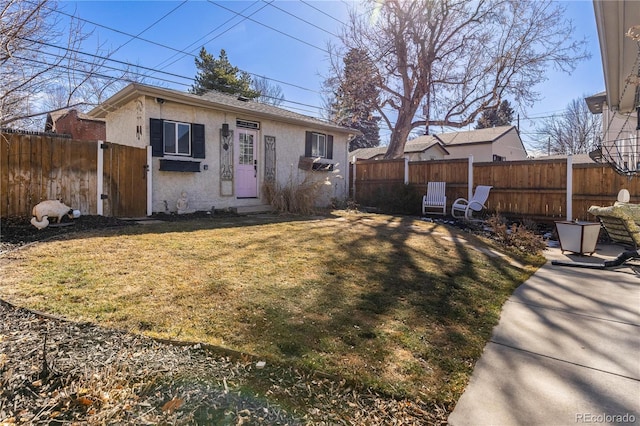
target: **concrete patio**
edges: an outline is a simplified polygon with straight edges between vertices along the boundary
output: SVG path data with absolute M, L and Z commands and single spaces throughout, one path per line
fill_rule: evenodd
M 622 246 L 599 245 L 594 256 L 581 256 L 551 248 L 545 252 L 548 262 L 514 292 L 503 308 L 500 321 L 475 368 L 469 384 L 449 418 L 449 425 L 549 425 L 602 424 L 640 424 L 640 261 L 629 262 L 615 269 L 599 270 L 552 265 L 550 260 L 558 260 L 601 263 L 613 258 L 623 250 Z

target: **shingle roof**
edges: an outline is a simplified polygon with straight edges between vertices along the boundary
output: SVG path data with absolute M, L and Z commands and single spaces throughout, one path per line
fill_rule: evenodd
M 88 115 L 92 117 L 104 117 L 110 112 L 129 102 L 137 96 L 146 95 L 185 104 L 196 105 L 207 108 L 236 112 L 242 114 L 249 114 L 253 117 L 269 118 L 277 121 L 302 124 L 344 133 L 361 134 L 357 130 L 344 127 L 327 121 L 297 113 L 278 107 L 253 101 L 238 100 L 238 97 L 214 91 L 208 92 L 203 95 L 197 95 L 180 91 L 135 83 L 131 83 L 102 104 L 90 111 Z
M 417 138 L 409 141 L 405 145 L 404 153 L 410 153 L 423 152 L 435 145 L 439 145 L 446 153 L 446 148 L 442 146 L 439 140 L 432 136 L 421 136 Z M 387 150 L 387 146 L 381 146 L 383 147 L 363 148 L 355 150 L 349 154 L 351 158 L 355 155 L 358 159 L 370 159 L 379 155 L 384 155 Z
M 445 146 L 450 145 L 456 145 L 476 143 L 488 143 L 493 142 L 508 132 L 515 128 L 515 126 L 501 126 L 497 127 L 488 128 L 466 131 L 446 133 L 434 135 L 442 141 Z

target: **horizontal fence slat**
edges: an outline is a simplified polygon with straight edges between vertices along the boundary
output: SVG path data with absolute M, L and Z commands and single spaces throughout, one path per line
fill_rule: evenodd
M 524 160 L 508 162 L 473 163 L 473 185 L 492 185 L 487 205 L 489 209 L 502 215 L 551 221 L 566 219 L 567 160 Z M 572 199 L 572 211 L 574 219 L 595 220 L 587 211 L 591 205 L 610 205 L 616 201 L 618 190 L 625 188 L 631 193 L 631 202 L 640 203 L 640 179 L 621 176 L 608 166 L 599 164 L 573 164 Z M 429 181 L 443 181 L 447 183 L 446 190 L 448 208 L 456 198 L 466 198 L 468 193 L 468 160 L 464 159 L 417 161 L 408 163 L 409 185 L 424 193 Z M 404 182 L 404 159 L 390 160 L 358 160 L 355 165 L 355 177 L 351 176 L 357 202 L 376 203 L 376 196 L 393 190 L 398 191 L 398 186 Z

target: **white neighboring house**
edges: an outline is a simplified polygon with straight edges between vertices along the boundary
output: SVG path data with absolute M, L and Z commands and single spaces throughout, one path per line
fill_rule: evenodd
M 469 155 L 473 155 L 474 162 L 514 161 L 527 159 L 527 153 L 516 126 L 500 126 L 496 127 L 465 131 L 439 134 L 435 136 L 441 140 L 443 144 L 450 154 L 447 159 L 468 158 Z
M 639 94 L 640 74 L 638 67 L 640 56 L 638 45 L 640 38 L 640 3 L 636 0 L 603 1 L 596 0 L 593 3 L 605 81 L 605 91 L 586 98 L 587 105 L 593 114 L 602 114 L 602 152 L 620 173 L 640 169 L 640 144 L 638 140 L 638 105 L 636 100 Z M 600 153 L 593 153 L 594 160 Z
M 432 160 L 441 160 L 445 158 L 448 153 L 447 149 L 444 147 L 440 141 L 432 136 L 422 136 L 409 141 L 405 144 L 404 157 L 411 161 Z M 382 159 L 387 151 L 387 146 L 381 146 L 383 147 L 363 148 L 352 151 L 349 155 L 351 162 L 354 157 L 361 160 L 378 159 Z
M 404 157 L 411 161 L 467 158 L 473 154 L 473 162 L 514 161 L 527 159 L 527 153 L 516 126 L 501 126 L 497 127 L 474 130 L 421 136 L 407 142 L 405 146 Z M 379 159 L 383 157 L 387 147 L 378 148 L 367 148 L 353 151 L 350 155 L 351 159 L 355 156 L 359 159 Z
M 216 92 L 210 92 L 202 96 L 141 84 L 130 84 L 90 112 L 89 116 L 106 120 L 106 141 L 148 149 L 152 183 L 148 191 L 148 214 L 168 211 L 175 212 L 179 201 L 185 206 L 182 194 L 186 194 L 189 211 L 206 211 L 212 208 L 269 208 L 262 185 L 269 182 L 280 186 L 301 184 L 305 179 L 324 182 L 317 205 L 326 207 L 332 198 L 346 199 L 348 195 L 348 176 L 347 157 L 348 141 L 357 131 L 280 108 Z

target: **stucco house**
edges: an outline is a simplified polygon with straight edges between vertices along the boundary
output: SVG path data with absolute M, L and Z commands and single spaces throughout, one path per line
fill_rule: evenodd
M 473 162 L 514 161 L 527 159 L 527 153 L 516 126 L 501 126 L 498 127 L 421 136 L 407 142 L 405 146 L 405 157 L 411 161 L 426 160 L 467 158 L 473 154 Z M 378 148 L 369 148 L 353 151 L 350 155 L 351 159 L 355 156 L 359 159 L 379 159 L 383 157 L 387 147 Z
M 148 213 L 184 210 L 197 211 L 225 208 L 269 210 L 264 184 L 282 187 L 312 180 L 320 183 L 321 189 L 316 202 L 317 206 L 327 205 L 331 198 L 346 199 L 348 192 L 347 146 L 354 130 L 280 108 L 213 91 L 201 96 L 169 89 L 139 84 L 130 84 L 88 113 L 89 117 L 104 119 L 106 123 L 106 141 L 148 149 L 148 182 L 147 195 Z
M 640 81 L 638 65 L 640 56 L 637 45 L 640 40 L 640 3 L 634 0 L 606 1 L 596 0 L 593 3 L 605 81 L 605 91 L 586 98 L 587 105 L 593 114 L 602 114 L 602 151 L 591 153 L 594 159 L 611 163 L 622 174 L 634 173 L 640 169 L 640 142 L 638 138 L 638 115 L 640 111 L 637 103 Z
M 443 144 L 449 153 L 448 159 L 461 158 L 468 158 L 469 155 L 473 155 L 474 162 L 511 161 L 523 160 L 527 159 L 527 154 L 526 149 L 520 137 L 518 130 L 515 126 L 501 126 L 496 127 L 457 132 L 445 133 L 435 135 Z

